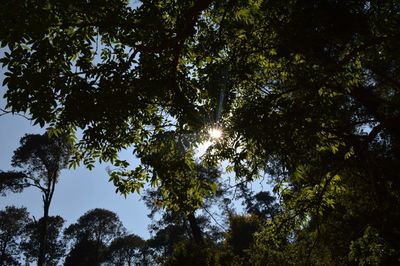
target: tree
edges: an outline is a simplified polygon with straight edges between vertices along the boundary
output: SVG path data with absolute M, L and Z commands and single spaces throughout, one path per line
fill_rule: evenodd
M 157 203 L 163 199 L 159 191 L 147 190 L 147 194 L 143 197 L 147 205 L 151 210 L 150 216 L 154 221 L 149 225 L 149 229 L 153 236 L 147 241 L 147 245 L 152 253 L 152 259 L 162 265 L 185 265 L 189 264 L 200 265 L 214 265 L 212 262 L 217 261 L 217 254 L 219 251 L 218 244 L 222 237 L 221 229 L 212 224 L 210 214 L 198 212 L 197 214 L 190 217 L 183 211 L 167 209 L 160 209 L 161 204 Z M 160 215 L 160 219 L 154 219 L 158 216 L 156 214 Z M 211 199 L 204 199 L 208 201 Z M 196 228 L 194 229 L 193 223 Z
M 58 265 L 59 260 L 65 255 L 66 245 L 65 240 L 61 238 L 62 228 L 65 222 L 62 217 L 58 216 L 49 216 L 48 219 L 46 243 L 47 248 L 45 256 L 44 265 Z M 44 223 L 44 219 L 42 216 L 38 221 L 34 221 L 26 225 L 25 230 L 27 237 L 27 239 L 21 242 L 21 248 L 24 252 L 26 257 L 31 261 L 39 261 L 40 244 L 43 227 L 42 223 Z
M 126 265 L 130 266 L 135 265 L 148 265 L 146 254 L 146 241 L 140 237 L 134 234 L 130 234 L 116 238 L 112 241 L 108 249 L 108 260 L 112 265 L 116 265 L 121 266 Z
M 106 253 L 107 248 L 103 243 L 98 244 L 95 240 L 82 239 L 75 243 L 66 257 L 64 265 L 69 266 L 97 266 L 106 260 Z
M 173 254 L 174 248 L 177 245 L 187 240 L 193 239 L 191 231 L 190 226 L 187 219 L 184 214 L 168 211 L 163 213 L 161 219 L 153 222 L 149 227 L 150 230 L 154 236 L 148 240 L 148 246 L 154 250 L 153 254 L 155 258 L 158 262 L 165 262 L 165 260 Z
M 397 150 L 399 133 L 392 122 L 398 120 L 398 96 L 393 81 L 398 79 L 398 55 L 392 54 L 389 47 L 398 45 L 396 24 L 397 18 L 391 11 L 395 2 L 359 1 L 313 1 L 281 2 L 273 1 L 252 10 L 251 15 L 258 21 L 263 21 L 262 26 L 250 21 L 240 34 L 247 37 L 241 41 L 230 42 L 239 60 L 243 79 L 240 84 L 248 83 L 248 87 L 241 91 L 243 98 L 233 116 L 232 132 L 241 132 L 243 150 L 237 158 L 250 158 L 238 162 L 238 166 L 244 174 L 265 170 L 273 174 L 275 189 L 283 198 L 285 215 L 279 221 L 292 225 L 285 236 L 292 242 L 281 241 L 278 249 L 286 260 L 275 264 L 334 265 L 349 265 L 350 246 L 361 238 L 368 227 L 379 228 L 379 234 L 388 250 L 396 250 L 398 246 L 391 235 L 383 228 L 398 228 L 391 221 L 399 216 L 398 201 L 399 186 L 397 173 L 399 157 Z M 267 255 L 272 253 L 274 234 L 281 236 L 282 226 L 271 225 L 260 238 L 259 251 Z M 379 259 L 384 264 L 394 264 L 399 254 L 384 251 Z M 327 254 L 331 261 L 322 263 L 318 254 Z M 246 38 L 254 32 L 259 32 L 264 38 Z M 376 17 L 388 19 L 386 26 L 380 25 Z M 230 27 L 232 36 L 239 33 L 236 27 Z M 381 217 L 386 217 L 386 225 L 382 225 Z M 341 25 L 350 25 L 344 32 Z M 381 73 L 382 68 L 386 70 L 387 75 Z M 349 228 L 360 228 L 359 232 Z M 244 169 L 243 165 L 253 166 Z M 243 73 L 246 68 L 251 72 Z M 231 147 L 228 142 L 223 146 Z M 377 36 L 388 36 L 383 39 Z
M 241 215 L 231 214 L 229 218 L 229 228 L 226 234 L 225 245 L 226 249 L 224 250 L 225 256 L 223 256 L 224 265 L 227 265 L 231 264 L 236 265 L 236 264 L 241 265 L 247 264 L 251 255 L 246 254 L 250 249 L 254 243 L 254 234 L 261 230 L 261 223 L 260 219 L 256 216 L 252 215 Z
M 19 245 L 21 241 L 25 236 L 25 227 L 30 221 L 29 214 L 25 208 L 19 208 L 12 206 L 7 206 L 5 209 L 0 211 L 0 265 L 19 265 L 18 261 L 20 253 L 20 249 Z
M 51 138 L 46 134 L 39 135 L 28 134 L 21 138 L 20 142 L 21 146 L 15 151 L 12 160 L 12 166 L 23 169 L 21 172 L 0 172 L 2 193 L 8 190 L 15 192 L 20 192 L 27 187 L 34 187 L 40 190 L 42 194 L 43 206 L 43 221 L 40 225 L 43 227 L 40 231 L 40 236 L 38 258 L 38 265 L 43 265 L 44 263 L 48 248 L 47 233 L 49 210 L 55 189 L 61 170 L 67 166 L 70 152 L 70 147 L 64 137 Z
M 276 217 L 280 215 L 281 207 L 274 196 L 273 197 L 269 191 L 260 191 L 255 193 L 245 186 L 240 187 L 241 193 L 240 198 L 242 199 L 245 206 L 246 213 L 238 214 L 233 210 L 227 213 L 228 227 L 225 233 L 224 241 L 221 250 L 220 259 L 221 265 L 248 265 L 254 256 L 254 246 L 256 243 L 256 235 L 261 233 L 267 227 L 266 224 L 275 222 Z M 266 261 L 262 263 L 269 265 Z
M 81 261 L 79 265 L 98 265 L 106 259 L 106 248 L 112 241 L 114 239 L 122 235 L 126 231 L 122 223 L 114 212 L 108 210 L 96 208 L 87 212 L 78 219 L 77 223 L 72 224 L 64 230 L 64 235 L 67 239 L 72 240 L 73 247 L 66 260 L 69 264 L 67 265 L 74 265 L 79 261 Z
M 272 196 L 270 192 L 266 191 L 260 191 L 254 195 L 250 195 L 246 196 L 245 201 L 246 205 L 246 209 L 249 214 L 252 214 L 257 216 L 261 219 L 266 220 L 275 218 L 273 217 L 278 214 L 280 210 L 280 206 L 279 205 L 276 201 L 276 197 Z
M 223 129 L 223 138 L 214 142 L 208 153 L 209 160 L 215 162 L 227 161 L 239 181 L 247 182 L 267 174 L 282 203 L 282 211 L 256 239 L 256 250 L 276 260 L 270 264 L 293 264 L 297 257 L 304 265 L 321 264 L 318 254 L 324 254 L 325 263 L 337 265 L 365 261 L 373 254 L 374 260 L 388 265 L 396 263 L 399 257 L 398 227 L 400 183 L 398 176 L 400 164 L 399 55 L 399 5 L 396 0 L 306 1 L 273 0 L 217 1 L 142 1 L 140 5 L 131 9 L 126 1 L 104 0 L 99 2 L 66 3 L 55 1 L 36 3 L 28 1 L 4 1 L 3 6 L 0 40 L 9 50 L 2 60 L 7 69 L 5 80 L 8 109 L 13 112 L 29 112 L 38 124 L 50 123 L 55 130 L 82 128 L 83 138 L 78 145 L 81 152 L 75 155 L 76 162 L 82 159 L 90 166 L 96 158 L 114 161 L 121 169 L 112 176 L 112 181 L 125 193 L 140 190 L 147 181 L 159 186 L 172 203 L 181 202 L 188 185 L 190 193 L 186 209 L 197 209 L 205 195 L 214 191 L 212 185 L 187 174 L 194 165 L 190 156 L 176 149 L 161 158 L 151 151 L 170 148 L 173 138 L 190 134 L 192 147 L 205 139 L 204 135 L 212 125 Z M 135 169 L 115 157 L 119 150 L 132 145 L 143 164 Z M 364 237 L 395 252 L 383 252 L 378 260 L 373 247 L 365 245 Z M 356 225 L 359 231 L 349 230 L 349 225 Z M 330 241 L 340 235 L 340 241 Z

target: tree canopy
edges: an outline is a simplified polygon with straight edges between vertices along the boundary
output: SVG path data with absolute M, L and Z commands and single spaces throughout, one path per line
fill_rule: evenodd
M 46 265 L 59 265 L 59 262 L 64 255 L 66 250 L 66 245 L 65 241 L 62 237 L 62 228 L 65 222 L 65 220 L 60 216 L 49 216 L 47 223 L 47 229 L 46 236 L 47 246 L 44 263 Z M 21 247 L 25 254 L 26 258 L 30 261 L 34 261 L 38 262 L 39 258 L 41 242 L 42 241 L 41 237 L 43 233 L 41 231 L 43 230 L 44 216 L 37 221 L 33 221 L 25 226 L 25 231 L 28 237 L 21 243 Z
M 122 234 L 125 230 L 123 226 L 116 213 L 108 210 L 96 208 L 87 212 L 78 219 L 77 223 L 73 223 L 65 230 L 65 234 L 72 240 L 76 242 L 82 239 L 87 239 L 92 240 L 98 243 L 108 244 L 110 242 L 117 236 Z
M 97 208 L 97 209 L 90 210 L 81 216 L 76 223 L 69 225 L 64 231 L 64 237 L 72 242 L 72 248 L 66 259 L 66 265 L 99 265 L 107 259 L 107 246 L 115 239 L 121 236 L 125 233 L 125 229 L 118 217 L 114 212 L 104 209 Z
M 203 159 L 206 167 L 214 167 L 224 160 L 237 179 L 244 182 L 267 176 L 281 202 L 281 210 L 255 238 L 253 264 L 268 260 L 273 265 L 300 265 L 395 264 L 400 256 L 399 238 L 400 190 L 400 96 L 399 91 L 400 51 L 400 3 L 396 0 L 294 0 L 195 1 L 143 0 L 135 8 L 120 0 L 74 1 L 49 0 L 45 1 L 3 1 L 0 16 L 0 41 L 7 51 L 1 61 L 7 69 L 4 80 L 8 111 L 29 113 L 35 123 L 48 126 L 51 134 L 75 134 L 78 129 L 82 131 L 83 139 L 77 140 L 73 163 L 81 162 L 92 168 L 96 159 L 112 162 L 119 168 L 111 173 L 111 180 L 123 194 L 138 191 L 148 182 L 162 189 L 166 206 L 192 213 L 201 206 L 203 198 L 217 191 L 215 180 L 199 177 L 194 156 L 195 148 L 203 141 L 209 128 L 217 126 L 223 130 L 223 138 L 214 141 Z M 142 164 L 135 168 L 116 157 L 120 150 L 131 146 Z
M 116 238 L 112 241 L 109 247 L 108 254 L 108 260 L 115 265 L 129 265 L 127 266 L 136 265 L 147 265 L 147 262 L 145 249 L 146 241 L 140 237 L 134 234 L 130 234 Z
M 5 209 L 0 211 L 0 265 L 18 265 L 18 260 L 20 256 L 21 252 L 19 245 L 20 241 L 26 236 L 25 227 L 27 224 L 31 222 L 26 208 L 19 208 L 12 206 L 7 206 Z

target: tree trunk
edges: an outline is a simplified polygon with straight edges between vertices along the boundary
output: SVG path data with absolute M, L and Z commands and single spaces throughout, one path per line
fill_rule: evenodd
M 202 244 L 203 242 L 203 237 L 202 232 L 199 226 L 198 225 L 197 220 L 194 214 L 192 213 L 187 216 L 191 228 L 192 234 L 194 239 L 197 244 Z
M 45 257 L 47 253 L 47 245 L 48 225 L 49 209 L 54 192 L 55 188 L 56 180 L 56 176 L 57 171 L 54 171 L 56 172 L 50 174 L 48 178 L 48 186 L 45 194 L 43 197 L 44 211 L 43 220 L 43 224 L 41 225 L 40 238 L 38 260 L 38 266 L 45 266 Z
M 43 201 L 44 205 L 44 213 L 42 222 L 41 226 L 40 235 L 39 249 L 38 260 L 38 266 L 44 266 L 45 264 L 45 258 L 47 251 L 47 235 L 48 221 L 48 217 L 50 202 L 48 197 L 44 197 Z

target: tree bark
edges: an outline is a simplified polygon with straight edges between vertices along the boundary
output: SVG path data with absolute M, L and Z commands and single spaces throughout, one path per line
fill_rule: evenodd
M 43 197 L 44 211 L 43 218 L 43 222 L 41 226 L 40 237 L 39 251 L 38 258 L 38 266 L 45 266 L 45 258 L 47 251 L 47 245 L 48 225 L 49 209 L 54 192 L 55 188 L 56 180 L 56 172 L 51 174 L 50 174 L 49 178 L 48 185 L 45 195 Z
M 47 196 L 43 198 L 44 208 L 44 213 L 42 222 L 41 226 L 40 235 L 39 249 L 38 260 L 38 266 L 44 266 L 45 264 L 45 256 L 47 252 L 47 235 L 48 221 L 48 217 L 50 202 L 48 198 L 48 196 Z
M 203 235 L 201 230 L 197 222 L 197 220 L 194 214 L 192 213 L 187 216 L 191 229 L 193 237 L 196 243 L 200 245 L 201 244 L 203 244 Z

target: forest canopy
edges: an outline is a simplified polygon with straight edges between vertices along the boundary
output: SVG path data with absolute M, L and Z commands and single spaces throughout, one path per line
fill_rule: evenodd
M 239 184 L 267 176 L 280 203 L 281 211 L 266 219 L 258 228 L 251 258 L 254 264 L 267 261 L 272 265 L 393 265 L 400 260 L 399 243 L 400 169 L 400 2 L 393 0 L 298 0 L 190 1 L 146 0 L 135 4 L 120 0 L 63 1 L 59 0 L 34 1 L 30 0 L 9 1 L 1 0 L 0 23 L 0 41 L 6 51 L 1 61 L 6 70 L 3 83 L 6 89 L 7 111 L 29 115 L 36 124 L 47 127 L 50 135 L 69 135 L 70 141 L 75 143 L 71 164 L 76 165 L 82 162 L 90 168 L 97 161 L 111 161 L 117 168 L 110 172 L 110 179 L 122 194 L 140 191 L 147 183 L 158 189 L 161 205 L 191 215 L 203 205 L 205 199 L 217 193 L 223 179 L 219 167 L 224 160 L 229 166 L 224 170 L 235 176 Z M 215 126 L 223 131 L 222 137 L 214 141 L 200 162 L 195 159 L 196 148 L 208 138 L 208 131 Z M 138 167 L 118 158 L 118 151 L 130 147 L 134 147 L 134 155 L 142 161 Z M 75 137 L 77 130 L 83 133 L 81 140 Z M 252 224 L 251 219 L 241 223 Z

